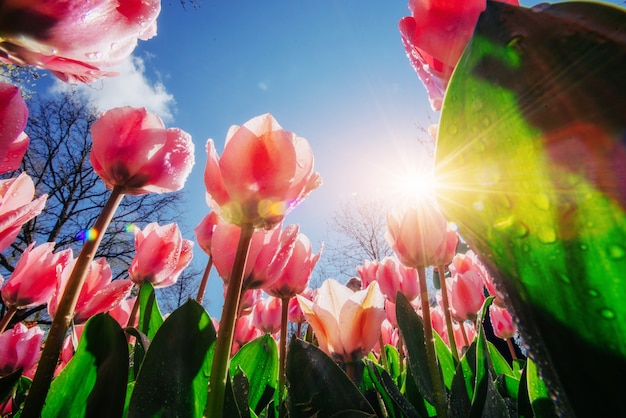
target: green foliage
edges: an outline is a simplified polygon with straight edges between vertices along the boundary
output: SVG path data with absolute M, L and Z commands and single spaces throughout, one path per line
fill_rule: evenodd
M 121 416 L 124 406 L 128 368 L 128 353 L 126 341 L 123 331 L 117 322 L 107 314 L 98 314 L 91 318 L 86 324 L 79 344 L 75 354 L 57 378 L 52 382 L 42 414 L 43 418 L 61 417 L 65 418 L 78 417 L 116 417 Z
M 292 416 L 303 417 L 323 416 L 328 417 L 345 417 L 349 416 L 370 417 L 375 416 L 374 410 L 368 401 L 346 374 L 336 363 L 318 348 L 301 340 L 293 340 L 289 347 L 286 366 L 286 375 L 290 390 L 288 404 L 289 411 Z
M 231 360 L 230 369 L 230 376 L 233 376 L 233 380 L 242 374 L 246 377 L 248 388 L 248 397 L 246 405 L 258 414 L 265 408 L 272 399 L 277 387 L 278 373 L 278 350 L 275 340 L 267 334 L 244 345 Z
M 552 390 L 561 394 L 557 399 L 561 414 L 585 416 L 613 416 L 626 410 L 626 304 L 626 263 L 626 200 L 623 187 L 626 121 L 622 109 L 626 109 L 626 60 L 626 43 L 619 28 L 626 27 L 626 14 L 618 8 L 594 3 L 561 3 L 532 10 L 491 2 L 479 20 L 472 39 L 455 70 L 444 100 L 438 137 L 436 164 L 440 205 L 448 219 L 457 223 L 462 236 L 484 261 L 513 304 L 532 355 Z
M 215 331 L 207 313 L 196 301 L 189 300 L 169 316 L 155 334 L 141 366 L 129 404 L 128 417 L 171 417 L 175 416 L 202 417 L 206 401 L 211 363 L 211 347 L 215 340 Z

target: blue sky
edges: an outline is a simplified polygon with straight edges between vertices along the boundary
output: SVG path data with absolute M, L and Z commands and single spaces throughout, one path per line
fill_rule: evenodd
M 334 0 L 312 1 L 282 0 L 199 0 L 199 7 L 182 7 L 178 0 L 163 1 L 156 38 L 140 43 L 130 60 L 120 66 L 121 76 L 99 82 L 84 90 L 86 97 L 102 109 L 123 105 L 146 106 L 163 117 L 168 127 L 178 127 L 190 133 L 196 146 L 196 164 L 186 187 L 188 214 L 181 220 L 188 232 L 185 237 L 193 239 L 192 229 L 208 213 L 203 182 L 206 139 L 213 138 L 220 154 L 227 130 L 233 124 L 239 125 L 260 114 L 271 112 L 283 127 L 308 139 L 315 154 L 317 170 L 324 178 L 324 185 L 313 193 L 287 217 L 286 223 L 298 223 L 317 249 L 326 234 L 326 224 L 340 201 L 349 199 L 353 194 L 387 193 L 391 182 L 408 167 L 427 164 L 427 151 L 417 139 L 429 140 L 422 130 L 439 117 L 430 110 L 426 94 L 406 57 L 397 27 L 398 21 L 408 14 L 407 0 Z M 213 317 L 221 313 L 221 280 L 213 275 L 208 289 L 206 306 Z M 208 257 L 198 250 L 194 261 L 202 269 Z

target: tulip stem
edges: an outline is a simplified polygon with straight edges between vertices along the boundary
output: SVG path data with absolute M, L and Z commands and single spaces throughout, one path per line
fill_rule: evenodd
M 5 314 L 0 321 L 0 334 L 4 331 L 17 311 L 17 307 L 14 305 L 10 305 L 7 310 Z
M 209 256 L 209 258 L 203 274 L 203 275 L 198 291 L 197 295 L 196 300 L 202 306 L 204 296 L 206 289 L 207 284 L 213 264 L 212 256 Z
M 230 363 L 230 357 L 239 302 L 242 291 L 243 277 L 245 273 L 245 266 L 254 230 L 253 224 L 242 224 L 241 232 L 230 278 L 228 284 L 219 327 L 212 364 L 208 394 L 208 398 L 204 413 L 204 417 L 217 418 L 222 417 L 227 375 Z
M 50 328 L 32 384 L 21 416 L 25 418 L 36 418 L 40 416 L 57 364 L 66 334 L 73 317 L 76 304 L 86 276 L 88 266 L 93 260 L 100 243 L 111 220 L 124 195 L 124 188 L 116 185 L 102 210 L 93 227 L 96 234 L 95 239 L 86 241 L 77 259 L 62 296 Z
M 283 402 L 286 378 L 285 372 L 286 364 L 287 340 L 288 311 L 289 309 L 289 298 L 281 298 L 281 332 L 280 336 L 279 371 L 278 405 L 279 417 L 282 418 L 285 416 L 285 410 L 283 407 Z
M 385 345 L 382 336 L 382 332 L 379 338 L 380 354 L 380 358 L 382 365 L 384 369 L 390 372 L 387 356 L 386 357 Z
M 511 338 L 506 338 L 505 340 L 507 344 L 509 350 L 512 357 L 512 360 L 517 360 L 517 355 Z
M 441 265 L 438 268 L 442 299 L 443 308 L 447 331 L 450 349 L 451 349 L 452 355 L 456 363 L 458 364 L 459 360 L 457 348 L 456 343 L 454 336 L 454 332 L 448 296 L 447 289 L 447 284 L 445 274 L 445 266 Z
M 418 266 L 417 269 L 419 277 L 423 323 L 424 329 L 425 345 L 429 372 L 431 379 L 432 386 L 435 398 L 435 408 L 437 412 L 437 417 L 442 418 L 447 418 L 447 405 L 445 389 L 443 384 L 443 380 L 437 358 L 434 344 L 431 318 L 430 311 L 430 304 L 424 266 Z

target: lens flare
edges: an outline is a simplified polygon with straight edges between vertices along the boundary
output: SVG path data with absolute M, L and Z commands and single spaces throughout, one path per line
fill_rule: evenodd
M 84 229 L 78 232 L 76 236 L 77 239 L 84 241 L 93 241 L 97 238 L 98 234 L 96 230 L 94 228 L 90 228 L 88 229 Z

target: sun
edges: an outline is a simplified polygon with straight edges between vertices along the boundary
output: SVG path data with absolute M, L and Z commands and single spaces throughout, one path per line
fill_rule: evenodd
M 435 190 L 435 178 L 432 170 L 432 166 L 428 165 L 420 167 L 406 167 L 402 170 L 393 174 L 390 184 L 390 192 L 399 203 L 405 203 L 418 202 L 425 199 L 430 200 L 434 200 Z

